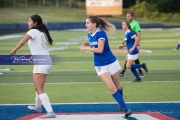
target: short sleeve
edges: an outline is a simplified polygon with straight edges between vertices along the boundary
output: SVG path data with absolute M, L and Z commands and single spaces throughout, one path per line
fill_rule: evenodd
M 101 39 L 104 39 L 106 42 L 106 34 L 104 30 L 100 30 L 98 33 L 98 37 L 97 35 L 98 39 L 97 37 L 98 41 Z
M 130 38 L 132 39 L 137 35 L 132 31 L 130 31 L 129 34 Z
M 29 34 L 27 35 L 31 36 L 32 39 L 34 39 L 36 32 L 36 30 L 32 29 L 30 30 L 25 34 Z
M 141 31 L 141 29 L 139 23 L 136 22 L 136 24 L 134 28 L 135 28 L 135 31 L 136 33 Z

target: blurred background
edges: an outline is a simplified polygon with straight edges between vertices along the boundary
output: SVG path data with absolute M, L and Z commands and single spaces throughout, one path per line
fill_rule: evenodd
M 101 4 L 106 1 L 114 3 L 119 3 L 118 4 L 114 4 L 113 7 L 117 7 L 120 9 L 114 9 L 114 11 L 119 12 L 114 14 L 112 9 L 106 9 L 107 11 L 102 10 L 105 12 L 109 11 L 109 13 L 103 13 L 95 8 L 93 13 L 102 17 L 105 17 L 106 20 L 112 22 L 121 22 L 121 21 L 126 19 L 126 13 L 129 11 L 133 11 L 135 14 L 135 19 L 139 21 L 141 23 L 163 23 L 163 25 L 168 26 L 179 26 L 180 24 L 180 0 L 0 0 L 0 24 L 24 23 L 27 23 L 29 17 L 33 14 L 40 14 L 45 22 L 47 23 L 52 22 L 84 22 L 86 18 L 86 16 L 90 14 L 88 11 L 93 11 L 93 6 L 100 8 L 105 7 Z

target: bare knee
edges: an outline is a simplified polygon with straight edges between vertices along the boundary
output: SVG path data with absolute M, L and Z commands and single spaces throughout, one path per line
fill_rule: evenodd
M 116 92 L 118 90 L 114 87 L 112 86 L 108 88 L 112 94 Z
M 38 87 L 36 87 L 34 88 L 38 95 L 44 93 L 44 88 Z
M 126 69 L 131 69 L 131 65 L 126 64 Z

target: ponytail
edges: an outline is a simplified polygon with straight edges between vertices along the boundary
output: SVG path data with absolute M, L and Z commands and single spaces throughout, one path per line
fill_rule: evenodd
M 30 29 L 36 29 L 40 31 L 45 33 L 48 39 L 48 42 L 51 46 L 53 43 L 53 41 L 46 26 L 44 26 L 46 25 L 42 23 L 42 18 L 38 15 L 34 14 L 36 15 L 32 15 L 31 18 L 34 23 L 37 22 L 36 26 L 35 26 Z
M 92 23 L 96 23 L 96 26 L 97 28 L 100 27 L 106 31 L 107 33 L 112 34 L 116 32 L 116 27 L 112 24 L 97 16 L 89 16 L 88 18 Z

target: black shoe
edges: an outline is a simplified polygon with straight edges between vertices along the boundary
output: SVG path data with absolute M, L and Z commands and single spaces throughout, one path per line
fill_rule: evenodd
M 127 117 L 131 115 L 132 113 L 133 112 L 129 109 L 126 109 L 125 112 L 125 117 Z
M 144 77 L 144 74 L 142 73 L 138 73 L 139 77 Z
M 122 110 L 122 108 L 120 104 L 118 104 L 118 109 L 121 110 Z
M 146 72 L 147 74 L 148 70 L 148 67 L 147 69 L 146 63 L 143 63 L 143 67 L 142 67 Z
M 120 72 L 119 74 L 120 78 L 123 78 L 124 76 L 125 75 Z
M 140 79 L 136 79 L 132 82 L 142 82 L 142 80 Z

